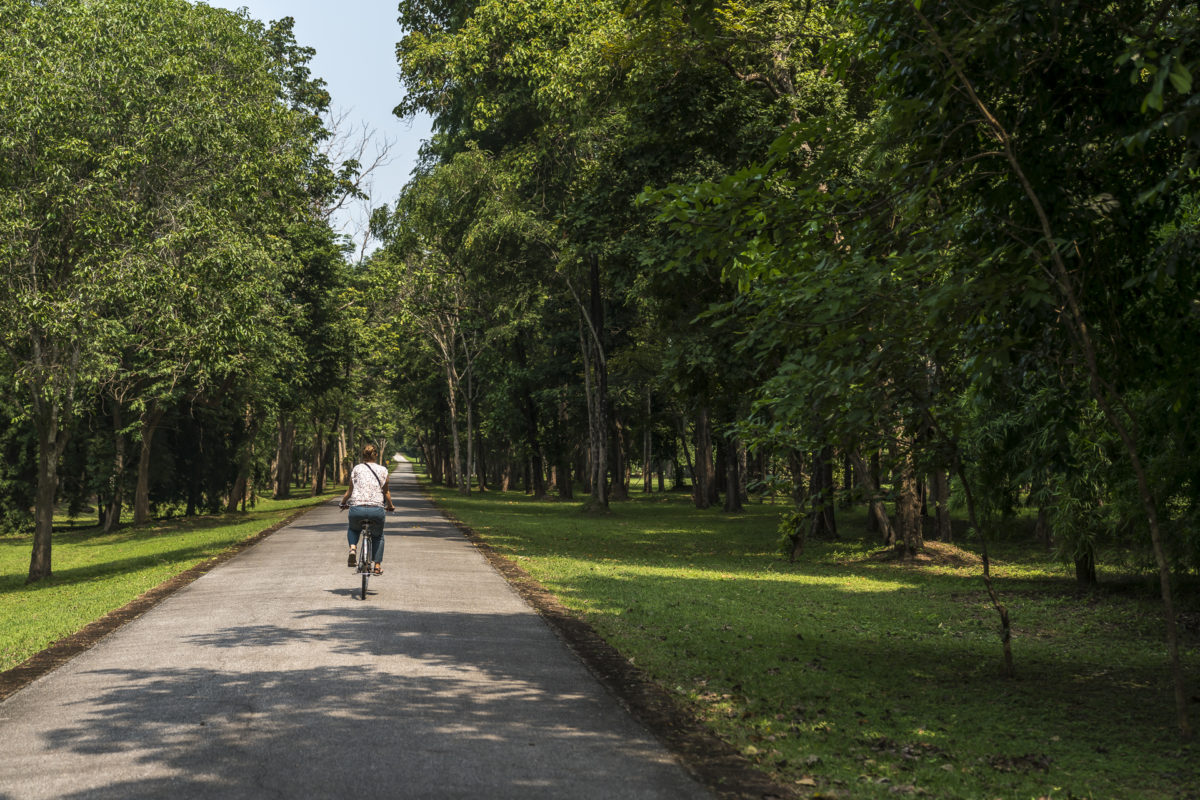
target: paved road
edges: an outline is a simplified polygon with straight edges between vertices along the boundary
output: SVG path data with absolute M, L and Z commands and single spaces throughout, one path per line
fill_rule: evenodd
M 360 602 L 355 577 L 345 565 L 345 516 L 333 505 L 324 505 L 204 576 L 80 656 L 0 703 L 0 800 L 47 798 L 695 798 L 710 797 L 637 725 L 461 535 L 419 493 L 405 464 L 392 481 L 399 514 L 389 517 L 384 577 L 371 580 L 372 595 Z

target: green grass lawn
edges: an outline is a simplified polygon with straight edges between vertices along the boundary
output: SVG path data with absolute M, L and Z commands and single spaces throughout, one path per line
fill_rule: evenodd
M 282 501 L 260 500 L 256 508 L 248 512 L 167 520 L 140 527 L 127 526 L 105 535 L 100 527 L 79 528 L 70 520 L 64 520 L 63 529 L 56 529 L 52 543 L 53 578 L 26 586 L 32 535 L 0 535 L 0 670 L 8 669 L 180 573 L 265 530 L 296 511 L 341 493 L 344 489 L 331 489 L 320 498 L 305 497 Z
M 986 594 L 974 553 L 947 548 L 936 562 L 915 567 L 880 558 L 880 547 L 861 539 L 811 544 L 797 564 L 778 556 L 776 525 L 781 506 L 756 505 L 737 515 L 693 509 L 687 497 L 654 495 L 615 505 L 608 516 L 586 515 L 578 503 L 534 502 L 523 494 L 491 492 L 466 498 L 435 486 L 435 498 L 505 555 L 515 560 L 728 741 L 785 784 L 814 797 L 882 798 L 903 795 L 967 798 L 1195 798 L 1200 790 L 1200 757 L 1176 737 L 1160 610 L 1152 584 L 1103 575 L 1115 588 L 1079 595 L 1067 570 L 1030 546 L 1007 543 L 993 549 L 995 583 L 1013 618 L 1016 680 L 1002 679 L 998 619 Z M 1186 640 L 1186 671 L 1200 692 L 1200 651 L 1194 627 Z M 862 517 L 842 516 L 842 530 L 862 527 Z M 1183 599 L 1191 614 L 1197 609 L 1195 593 Z M 1200 723 L 1200 703 L 1196 703 L 1192 722 Z

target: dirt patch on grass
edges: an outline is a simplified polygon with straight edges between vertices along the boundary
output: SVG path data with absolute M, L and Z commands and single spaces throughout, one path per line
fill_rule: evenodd
M 871 553 L 865 559 L 874 562 L 893 563 L 899 565 L 926 566 L 937 566 L 957 568 L 982 566 L 982 560 L 978 555 L 960 548 L 952 544 L 935 541 L 926 541 L 923 550 L 914 556 L 906 556 L 894 548 L 885 548 Z
M 181 573 L 141 595 L 123 607 L 114 610 L 70 636 L 63 638 L 20 664 L 0 673 L 0 701 L 5 699 L 23 687 L 60 666 L 93 646 L 106 636 L 149 610 L 169 596 L 244 550 L 286 526 L 313 507 L 303 507 L 265 530 L 232 546 L 228 550 Z
M 681 707 L 669 692 L 632 664 L 585 622 L 568 609 L 548 590 L 512 561 L 497 552 L 470 528 L 445 510 L 440 511 L 474 544 L 492 565 L 559 635 L 595 676 L 639 722 L 654 734 L 679 759 L 692 775 L 719 797 L 743 800 L 790 800 L 799 796 L 788 788 L 778 785 L 729 744 L 717 737 L 701 722 Z M 426 495 L 432 498 L 424 484 L 418 484 Z

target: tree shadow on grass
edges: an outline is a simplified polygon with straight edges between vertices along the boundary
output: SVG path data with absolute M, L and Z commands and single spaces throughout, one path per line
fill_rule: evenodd
M 740 733 L 792 728 L 798 751 L 828 748 L 842 758 L 857 748 L 863 758 L 884 759 L 871 750 L 870 737 L 883 737 L 915 748 L 933 743 L 950 756 L 939 764 L 974 762 L 977 757 L 1017 757 L 1036 752 L 1053 758 L 1052 775 L 1076 792 L 1085 792 L 1090 775 L 1129 770 L 1129 762 L 1109 755 L 1143 753 L 1140 768 L 1160 783 L 1187 763 L 1163 755 L 1177 748 L 1170 683 L 1157 640 L 1121 646 L 1082 634 L 1039 641 L 1020 630 L 1015 643 L 1017 679 L 1000 677 L 1001 653 L 997 626 L 986 597 L 965 611 L 917 588 L 907 587 L 888 593 L 846 591 L 834 582 L 809 584 L 762 577 L 743 581 L 695 577 L 638 579 L 598 572 L 574 575 L 560 596 L 578 595 L 589 600 L 589 619 L 602 631 L 611 631 L 615 645 L 639 654 L 639 662 L 670 664 L 670 673 L 657 676 L 697 696 L 701 713 L 752 719 Z M 1193 652 L 1184 668 L 1193 673 L 1200 665 Z M 766 752 L 761 738 L 748 740 Z

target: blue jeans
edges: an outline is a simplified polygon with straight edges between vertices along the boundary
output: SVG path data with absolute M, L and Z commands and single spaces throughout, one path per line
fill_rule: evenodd
M 381 507 L 369 506 L 351 506 L 348 513 L 348 540 L 351 547 L 357 546 L 359 540 L 363 520 L 369 520 L 368 532 L 373 544 L 372 562 L 381 562 L 384 549 L 384 535 L 383 531 L 385 516 L 385 509 Z

